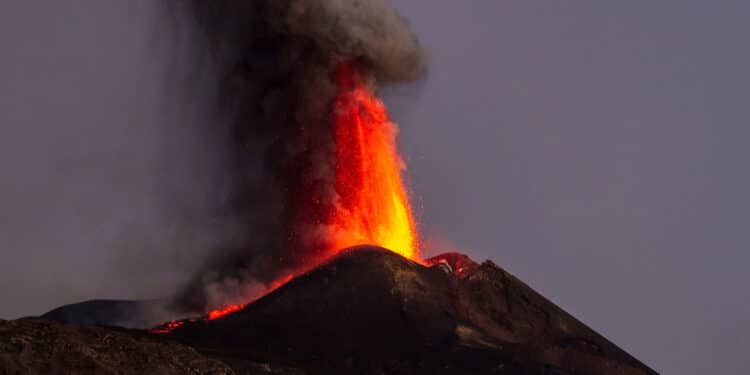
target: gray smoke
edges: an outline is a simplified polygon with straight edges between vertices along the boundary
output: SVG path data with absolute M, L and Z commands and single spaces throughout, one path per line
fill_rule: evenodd
M 233 195 L 233 216 L 245 225 L 247 237 L 211 260 L 176 302 L 176 307 L 187 310 L 201 310 L 225 303 L 247 301 L 280 275 L 302 266 L 324 248 L 326 215 L 335 198 L 333 179 L 335 145 L 332 140 L 330 114 L 337 87 L 332 77 L 343 63 L 355 64 L 370 83 L 413 80 L 421 75 L 426 65 L 426 54 L 404 20 L 386 0 L 351 1 L 347 0 L 264 0 L 251 1 L 225 0 L 206 2 L 195 0 L 192 9 L 198 23 L 211 41 L 212 53 L 227 72 L 224 89 L 225 110 L 233 116 L 233 131 L 237 145 L 235 164 L 238 178 Z
M 361 59 L 378 74 L 388 80 L 411 80 L 417 78 L 422 72 L 426 63 L 425 52 L 409 28 L 406 20 L 400 16 L 387 0 L 376 0 L 362 1 L 340 0 L 313 1 L 309 0 L 289 0 L 285 1 L 268 1 L 271 26 L 275 32 L 308 38 L 330 54 L 351 58 Z
M 407 24 L 386 1 L 304 0 L 127 1 L 103 0 L 83 6 L 70 6 L 74 2 L 9 0 L 0 3 L 0 237 L 4 260 L 0 264 L 0 290 L 1 318 L 39 313 L 59 305 L 92 298 L 156 298 L 179 294 L 174 305 L 182 311 L 194 311 L 259 294 L 279 273 L 296 267 L 315 252 L 315 228 L 331 198 L 331 144 L 329 114 L 335 86 L 330 78 L 339 63 L 350 60 L 360 67 L 370 83 L 412 80 L 420 75 L 426 63 L 425 54 Z M 305 204 L 319 198 L 321 208 Z

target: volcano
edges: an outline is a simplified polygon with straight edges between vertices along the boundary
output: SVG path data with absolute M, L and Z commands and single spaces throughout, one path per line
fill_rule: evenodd
M 44 329 L 69 332 L 52 342 L 71 340 L 84 347 L 80 352 L 102 359 L 117 348 L 90 344 L 76 336 L 94 332 L 100 336 L 125 337 L 133 348 L 120 360 L 124 369 L 141 364 L 129 363 L 145 356 L 164 357 L 166 353 L 191 349 L 197 363 L 221 366 L 236 373 L 371 374 L 656 374 L 652 370 L 577 320 L 490 261 L 479 264 L 460 254 L 446 254 L 418 263 L 379 247 L 361 246 L 342 251 L 329 261 L 292 280 L 259 300 L 216 319 L 195 319 L 186 321 L 167 333 L 96 326 L 82 331 L 74 326 L 52 324 Z M 23 368 L 24 373 L 45 372 L 38 368 L 21 366 L 12 355 L 12 346 L 0 346 L 0 369 Z M 90 321 L 86 308 L 79 305 L 56 312 L 57 316 L 66 316 L 67 320 Z M 41 338 L 26 338 L 26 350 L 44 351 L 50 343 Z M 14 334 L 7 324 L 23 324 L 18 322 L 0 323 L 0 336 Z M 104 301 L 100 301 L 88 313 L 102 315 Z M 75 371 L 70 367 L 60 367 L 60 372 Z M 28 319 L 24 324 L 42 324 Z
M 187 1 L 222 73 L 221 108 L 231 120 L 227 126 L 233 182 L 222 210 L 244 235 L 226 238 L 183 290 L 162 301 L 93 301 L 60 307 L 38 318 L 0 323 L 0 373 L 29 373 L 384 374 L 654 374 L 650 369 L 491 262 L 478 263 L 456 252 L 424 260 L 421 238 L 406 179 L 406 166 L 397 146 L 398 128 L 377 92 L 382 85 L 415 81 L 424 75 L 427 55 L 405 21 L 386 0 L 354 1 L 323 0 Z M 186 319 L 171 320 L 159 314 L 161 310 Z

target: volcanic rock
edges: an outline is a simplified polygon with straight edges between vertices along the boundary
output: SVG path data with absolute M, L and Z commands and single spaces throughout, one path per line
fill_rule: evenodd
M 232 374 L 232 369 L 219 361 L 205 357 L 187 346 L 153 339 L 143 334 L 135 334 L 104 328 L 80 327 L 44 321 L 24 320 L 0 321 L 0 374 L 61 374 L 65 373 L 88 374 L 142 374 L 146 373 L 175 374 L 182 374 L 190 372 L 208 374 Z
M 144 331 L 97 327 L 85 328 L 26 320 L 0 323 L 0 373 L 44 373 L 43 363 L 53 363 L 60 372 L 77 372 L 83 365 L 116 373 L 193 371 L 200 373 L 220 373 L 231 370 L 236 373 L 315 374 L 545 374 L 656 374 L 647 367 L 491 262 L 479 264 L 460 254 L 444 254 L 419 264 L 382 248 L 360 247 L 345 251 L 330 261 L 294 279 L 274 292 L 236 312 L 215 320 L 186 320 L 169 334 L 155 334 Z M 72 320 L 87 321 L 84 317 L 68 316 Z
M 218 352 L 246 358 L 277 358 L 291 361 L 313 373 L 366 373 L 411 374 L 415 373 L 600 374 L 650 374 L 654 372 L 541 296 L 517 279 L 490 262 L 479 265 L 457 255 L 433 258 L 432 262 L 442 259 L 450 264 L 450 270 L 460 270 L 459 277 L 438 267 L 427 267 L 380 248 L 360 247 L 345 252 L 326 264 L 292 281 L 280 289 L 240 311 L 220 319 L 186 324 L 171 333 L 175 338 L 204 352 Z
M 13 321 L 0 321 L 0 375 L 55 374 L 201 374 L 222 375 L 238 374 L 261 375 L 305 375 L 302 371 L 282 366 L 247 361 L 235 362 L 231 366 L 221 361 L 199 353 L 194 349 L 167 339 L 162 336 L 110 327 L 84 327 L 63 324 L 56 322 L 28 319 Z
M 159 300 L 147 300 L 143 301 L 133 300 L 91 300 L 67 305 L 56 308 L 40 316 L 40 319 L 57 321 L 64 323 L 86 326 L 104 325 L 111 326 L 118 326 L 130 328 L 139 328 L 157 325 L 167 319 L 167 314 L 165 306 L 167 302 Z

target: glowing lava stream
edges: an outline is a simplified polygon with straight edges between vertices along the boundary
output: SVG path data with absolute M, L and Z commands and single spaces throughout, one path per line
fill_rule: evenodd
M 329 248 L 322 257 L 306 265 L 306 269 L 310 269 L 349 247 L 360 245 L 375 245 L 388 249 L 414 261 L 421 262 L 418 249 L 418 233 L 402 175 L 405 166 L 397 151 L 396 143 L 397 127 L 389 118 L 385 107 L 368 86 L 353 63 L 344 63 L 339 66 L 335 75 L 338 91 L 332 110 L 332 129 L 336 147 L 334 188 L 338 197 L 330 209 L 327 226 L 332 229 Z M 210 312 L 201 319 L 214 320 L 240 310 L 253 301 L 245 303 L 228 305 Z M 154 333 L 164 333 L 172 331 L 187 322 L 199 319 L 188 319 L 169 322 L 153 330 Z M 290 281 L 295 275 L 288 274 L 270 285 L 264 296 Z
M 398 153 L 395 140 L 398 129 L 390 120 L 385 107 L 363 80 L 355 64 L 346 63 L 339 66 L 336 76 L 338 91 L 333 110 L 334 134 L 336 146 L 336 174 L 335 187 L 339 200 L 333 209 L 332 222 L 333 231 L 332 246 L 335 252 L 357 245 L 377 245 L 393 251 L 407 258 L 419 261 L 417 229 L 401 174 L 406 167 Z
M 188 322 L 193 322 L 201 320 L 213 320 L 218 319 L 230 314 L 241 310 L 255 300 L 246 303 L 232 304 L 213 310 L 204 316 L 199 318 L 191 318 L 179 320 L 172 320 L 150 330 L 151 333 L 163 334 L 168 333 L 182 326 Z M 265 292 L 265 293 L 254 300 L 261 298 L 279 288 L 294 278 L 294 274 L 287 274 L 287 275 L 272 283 Z

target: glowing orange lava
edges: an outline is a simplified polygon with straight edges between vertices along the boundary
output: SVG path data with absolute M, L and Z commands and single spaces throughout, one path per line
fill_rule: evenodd
M 360 245 L 375 245 L 388 249 L 414 261 L 422 262 L 419 254 L 417 229 L 402 176 L 405 165 L 399 155 L 396 144 L 397 127 L 389 118 L 385 107 L 361 76 L 355 64 L 343 64 L 337 69 L 335 78 L 339 89 L 332 108 L 332 128 L 336 148 L 334 161 L 335 171 L 334 188 L 337 196 L 325 223 L 331 230 L 328 248 L 318 257 L 308 260 L 303 269 L 297 270 L 295 274 L 288 274 L 271 283 L 263 295 L 267 294 L 287 283 L 295 276 L 322 263 L 330 257 L 350 247 Z M 252 302 L 245 303 L 228 305 L 210 312 L 201 318 L 169 322 L 153 330 L 154 333 L 167 333 L 190 321 L 218 319 L 242 309 Z
M 229 305 L 222 308 L 210 311 L 207 317 L 208 320 L 212 320 L 220 318 L 229 314 L 240 310 L 246 306 L 246 304 L 232 304 L 234 305 Z
M 241 310 L 254 301 L 270 293 L 284 285 L 293 279 L 296 276 L 293 274 L 288 274 L 283 277 L 271 283 L 265 291 L 250 302 L 237 304 L 231 304 L 211 311 L 203 317 L 169 321 L 149 331 L 153 333 L 162 334 L 171 332 L 189 322 L 193 322 L 203 320 L 213 320 L 218 319 L 230 314 Z
M 235 312 L 241 310 L 250 303 L 231 304 L 223 307 L 222 308 L 213 310 L 208 313 L 205 318 L 208 320 L 215 320 Z M 294 274 L 287 274 L 287 275 L 271 283 L 265 291 L 261 296 L 261 297 L 270 293 L 284 285 L 290 281 L 294 278 Z
M 334 134 L 336 146 L 335 187 L 338 197 L 332 217 L 333 237 L 331 241 L 335 252 L 352 246 L 368 244 L 384 247 L 410 259 L 419 260 L 417 229 L 402 176 L 405 166 L 398 153 L 395 141 L 397 126 L 390 121 L 384 105 L 362 79 L 354 64 L 342 64 L 337 71 L 338 94 L 333 107 Z

